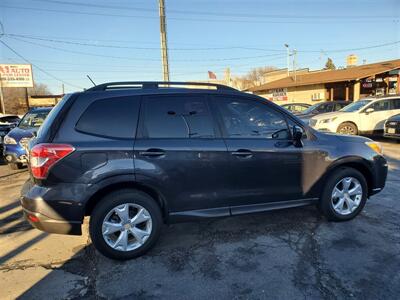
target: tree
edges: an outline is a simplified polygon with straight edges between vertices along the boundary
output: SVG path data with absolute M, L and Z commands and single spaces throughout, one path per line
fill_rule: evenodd
M 25 88 L 3 88 L 4 99 L 5 101 L 6 112 L 12 114 L 21 114 L 25 113 L 27 108 L 25 103 Z M 28 95 L 47 95 L 52 93 L 49 90 L 47 85 L 43 84 L 37 84 L 35 83 L 33 88 L 28 88 Z
M 242 89 L 244 89 L 257 85 L 263 84 L 265 80 L 265 74 L 271 71 L 276 70 L 276 68 L 272 66 L 262 66 L 264 67 L 259 67 L 251 69 L 248 73 L 242 76 L 235 78 L 234 83 L 237 86 Z
M 332 59 L 330 58 L 328 58 L 327 63 L 326 61 L 325 68 L 323 69 L 330 70 L 335 70 L 336 68 L 335 64 L 334 64 Z

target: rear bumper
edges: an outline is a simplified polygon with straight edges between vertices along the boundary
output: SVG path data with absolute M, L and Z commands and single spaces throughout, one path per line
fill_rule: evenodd
M 82 233 L 81 227 L 82 223 L 80 222 L 64 221 L 52 219 L 40 213 L 30 211 L 24 208 L 23 209 L 24 217 L 31 225 L 37 229 L 50 233 L 64 234 L 73 235 L 81 235 Z
M 392 134 L 384 133 L 384 137 L 389 138 L 395 139 L 399 139 L 400 141 L 400 133 L 398 134 Z
M 33 227 L 51 233 L 67 234 L 78 235 L 82 234 L 81 226 L 83 221 L 84 213 L 83 202 L 76 198 L 80 195 L 80 185 L 68 184 L 57 185 L 54 187 L 44 187 L 35 185 L 29 180 L 24 185 L 21 192 L 20 202 L 26 218 Z

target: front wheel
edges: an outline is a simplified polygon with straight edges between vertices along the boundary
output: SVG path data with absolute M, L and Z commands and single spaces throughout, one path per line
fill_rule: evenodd
M 364 176 L 358 171 L 352 168 L 341 168 L 334 172 L 328 179 L 325 185 L 320 202 L 320 207 L 325 216 L 330 220 L 335 221 L 346 221 L 351 219 L 358 215 L 362 211 L 367 199 L 367 184 Z
M 159 206 L 152 198 L 143 192 L 131 190 L 120 190 L 105 196 L 95 208 L 90 219 L 89 230 L 92 241 L 96 249 L 104 255 L 112 259 L 125 260 L 140 256 L 147 252 L 155 243 L 159 236 L 162 224 L 162 218 Z
M 358 130 L 357 126 L 353 123 L 347 122 L 343 122 L 345 123 L 340 124 L 337 130 L 337 133 L 351 135 L 356 135 L 358 134 Z

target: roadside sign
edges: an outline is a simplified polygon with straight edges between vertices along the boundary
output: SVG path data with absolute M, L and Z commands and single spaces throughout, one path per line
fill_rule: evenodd
M 28 64 L 0 64 L 0 87 L 33 87 L 32 65 Z

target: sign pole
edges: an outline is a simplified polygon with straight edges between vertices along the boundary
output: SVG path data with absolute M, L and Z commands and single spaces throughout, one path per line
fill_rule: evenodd
M 0 98 L 1 110 L 2 114 L 5 114 L 5 108 L 4 99 L 2 85 L 2 81 L 0 76 Z
M 29 98 L 28 93 L 28 89 L 26 86 L 25 91 L 25 99 L 28 111 L 30 109 Z

